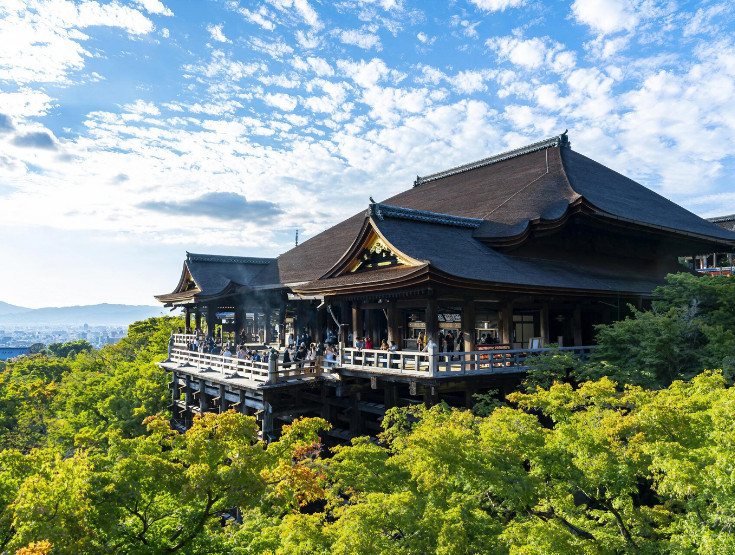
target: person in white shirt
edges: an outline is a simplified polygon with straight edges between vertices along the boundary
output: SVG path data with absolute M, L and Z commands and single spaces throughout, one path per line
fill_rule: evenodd
M 437 349 L 437 345 L 434 341 L 433 337 L 429 335 L 426 345 L 423 349 L 422 352 L 431 352 L 433 349 L 435 353 Z
M 230 352 L 229 346 L 225 346 L 224 350 L 223 348 L 222 356 L 225 357 L 231 357 L 232 355 L 231 350 Z

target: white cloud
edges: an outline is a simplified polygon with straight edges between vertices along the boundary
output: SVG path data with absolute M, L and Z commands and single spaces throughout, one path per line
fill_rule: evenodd
M 576 57 L 574 53 L 564 50 L 564 45 L 551 41 L 547 38 L 536 38 L 524 39 L 513 36 L 495 37 L 487 40 L 486 45 L 496 52 L 499 61 L 509 61 L 513 64 L 528 69 L 537 69 L 543 66 L 558 72 L 563 72 L 572 69 L 576 63 Z
M 271 20 L 267 19 L 268 13 L 267 9 L 263 6 L 257 11 L 251 11 L 245 8 L 241 8 L 237 10 L 247 20 L 258 25 L 267 30 L 275 30 L 275 24 Z
M 483 82 L 491 77 L 492 73 L 486 70 L 484 71 L 463 71 L 448 79 L 455 91 L 461 94 L 470 94 L 486 90 L 486 86 Z
M 298 103 L 296 98 L 287 94 L 281 93 L 270 93 L 263 96 L 263 99 L 266 104 L 276 107 L 284 111 L 293 111 L 296 107 Z
M 437 37 L 430 37 L 425 33 L 420 31 L 417 35 L 418 40 L 424 44 L 429 45 L 433 44 L 435 42 L 436 38 Z
M 128 104 L 123 107 L 126 111 L 132 113 L 140 115 L 160 115 L 160 111 L 153 103 L 149 103 L 139 99 L 132 104 Z
M 134 0 L 136 4 L 137 4 L 144 8 L 147 12 L 158 15 L 169 16 L 173 16 L 174 14 L 171 10 L 164 5 L 160 0 Z
M 227 39 L 222 30 L 223 26 L 222 24 L 218 25 L 209 24 L 207 27 L 207 31 L 209 32 L 212 39 L 218 42 L 231 43 L 232 41 Z
M 161 36 L 162 36 L 165 38 L 169 38 L 170 34 L 169 30 L 166 28 L 162 28 L 160 32 Z
M 720 27 L 719 23 L 722 17 L 732 12 L 733 8 L 731 4 L 721 3 L 712 5 L 707 8 L 699 8 L 696 13 L 691 16 L 684 29 L 684 36 L 690 36 L 699 34 L 710 33 L 718 31 Z
M 294 10 L 306 24 L 317 30 L 323 28 L 323 24 L 320 22 L 318 14 L 308 2 L 307 0 L 266 0 L 280 11 L 285 12 L 292 10 Z
M 479 35 L 475 28 L 481 23 L 480 21 L 472 22 L 462 19 L 459 15 L 454 15 L 450 20 L 450 26 L 455 27 L 461 28 L 463 35 L 472 38 L 478 38 Z
M 520 7 L 526 4 L 528 0 L 469 0 L 470 3 L 482 10 L 492 12 L 499 11 L 503 11 L 508 8 L 513 8 Z
M 360 47 L 361 48 L 367 50 L 374 48 L 379 51 L 382 50 L 382 47 L 379 36 L 369 31 L 358 30 L 352 29 L 354 30 L 342 30 L 338 35 L 340 42 Z
M 676 8 L 675 2 L 667 0 L 574 0 L 572 7 L 572 13 L 577 22 L 588 26 L 595 32 L 602 35 L 610 34 L 622 31 L 630 31 L 634 29 L 644 20 L 663 16 L 673 12 Z
M 214 50 L 210 61 L 206 64 L 188 64 L 183 67 L 185 71 L 202 75 L 209 78 L 216 77 L 236 81 L 248 76 L 252 75 L 259 71 L 266 71 L 268 67 L 263 64 L 255 62 L 253 63 L 245 63 L 233 60 L 220 50 Z
M 280 41 L 266 42 L 257 37 L 252 37 L 249 42 L 255 50 L 266 53 L 276 59 L 280 59 L 285 55 L 293 53 L 293 48 L 284 42 Z
M 85 63 L 85 57 L 92 56 L 80 43 L 90 38 L 79 30 L 93 26 L 102 26 L 122 29 L 132 35 L 146 34 L 154 30 L 153 23 L 138 10 L 116 3 L 101 5 L 96 2 L 86 1 L 78 4 L 65 0 L 31 0 L 27 2 L 9 0 L 0 4 L 0 79 L 18 83 L 47 82 L 67 83 L 70 72 L 83 70 Z

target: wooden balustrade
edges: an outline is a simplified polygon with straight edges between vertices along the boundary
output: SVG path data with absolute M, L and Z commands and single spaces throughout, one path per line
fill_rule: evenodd
M 343 348 L 337 360 L 331 360 L 321 357 L 314 361 L 285 362 L 278 360 L 261 362 L 176 348 L 172 350 L 171 361 L 196 367 L 199 372 L 214 371 L 228 378 L 237 377 L 265 384 L 272 384 L 294 380 L 312 379 L 332 372 L 336 369 L 357 370 L 371 373 L 398 374 L 429 378 L 479 374 L 524 372 L 528 368 L 524 365 L 528 357 L 553 352 L 570 352 L 584 362 L 594 348 L 593 346 L 553 349 L 546 348 L 538 349 L 496 350 L 444 353 L 433 353 L 413 351 L 397 351 L 393 352 L 369 349 Z

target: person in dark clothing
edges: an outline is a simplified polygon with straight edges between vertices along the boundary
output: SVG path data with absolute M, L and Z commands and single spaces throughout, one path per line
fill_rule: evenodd
M 291 366 L 290 364 L 291 360 L 288 349 L 287 348 L 284 352 L 283 361 L 284 365 L 282 366 L 285 368 L 290 368 Z
M 457 351 L 463 352 L 464 350 L 464 334 L 460 332 L 457 339 L 456 347 Z
M 450 331 L 445 334 L 445 343 L 446 353 L 450 353 L 454 352 L 454 334 Z M 454 356 L 450 356 L 449 360 L 454 360 Z

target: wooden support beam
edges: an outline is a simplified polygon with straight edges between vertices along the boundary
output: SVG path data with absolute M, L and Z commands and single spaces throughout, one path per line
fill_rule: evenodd
M 432 338 L 436 343 L 438 340 L 438 301 L 435 299 L 428 299 L 426 302 L 425 317 L 425 321 L 427 336 Z
M 359 339 L 364 335 L 363 328 L 364 327 L 363 312 L 359 302 L 355 301 L 352 307 L 352 324 L 353 342 L 352 347 L 354 347 Z
M 573 339 L 575 347 L 582 346 L 582 336 L 581 313 L 581 306 L 578 302 L 574 308 L 572 323 Z
M 499 315 L 501 319 L 500 325 L 501 327 L 502 343 L 506 343 L 511 345 L 513 349 L 512 341 L 513 321 L 513 302 L 510 301 L 505 303 L 505 304 L 501 310 Z
M 542 303 L 540 314 L 540 334 L 542 339 L 542 343 L 545 348 L 549 343 L 549 307 L 548 303 Z
M 464 343 L 464 351 L 474 351 L 475 349 L 476 320 L 475 307 L 475 302 L 471 300 L 468 300 L 463 303 L 461 319 L 461 331 Z
M 227 402 L 225 392 L 225 387 L 222 383 L 219 386 L 219 414 L 226 412 L 227 408 Z
M 207 402 L 206 387 L 202 379 L 199 382 L 199 389 L 200 413 L 203 414 L 207 411 Z
M 402 349 L 402 343 L 400 335 L 400 316 L 401 312 L 397 307 L 395 302 L 390 302 L 386 310 L 387 318 L 387 326 L 388 334 L 387 341 L 389 342 L 394 341 L 398 346 L 399 350 Z

